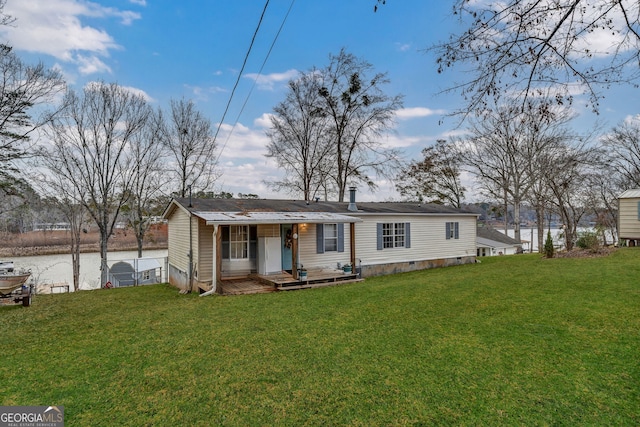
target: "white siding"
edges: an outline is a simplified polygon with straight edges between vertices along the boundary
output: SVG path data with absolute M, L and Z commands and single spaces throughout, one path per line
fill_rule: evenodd
M 196 272 L 195 277 L 200 281 L 211 281 L 213 277 L 213 244 L 214 246 L 213 236 L 214 226 L 212 225 L 207 226 L 204 220 L 198 219 L 197 222 L 197 245 L 194 243 L 194 260 L 196 264 L 194 267 Z
M 300 225 L 298 230 L 299 240 L 299 263 L 305 266 L 305 268 L 337 268 L 338 262 L 342 265 L 350 263 L 350 239 L 349 224 L 344 224 L 344 252 L 333 252 L 317 253 L 316 224 L 308 224 L 304 226 Z
M 419 215 L 377 216 L 362 215 L 363 222 L 356 224 L 356 258 L 360 259 L 363 265 L 370 265 L 412 261 L 429 260 L 474 256 L 476 255 L 476 216 L 462 216 L 449 215 L 443 216 Z M 397 223 L 399 222 L 410 223 L 410 248 L 386 248 L 382 250 L 377 250 L 377 223 Z M 459 222 L 459 239 L 446 239 L 446 222 Z
M 188 257 L 189 249 L 189 214 L 180 208 L 176 208 L 168 220 L 168 263 L 184 272 L 188 272 L 188 267 L 189 261 Z
M 624 198 L 619 200 L 619 237 L 623 239 L 640 239 L 640 221 L 638 215 L 638 206 L 640 202 L 640 198 Z

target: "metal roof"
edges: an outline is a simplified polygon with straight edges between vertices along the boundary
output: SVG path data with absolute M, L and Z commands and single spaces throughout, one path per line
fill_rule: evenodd
M 276 223 L 280 224 L 311 223 L 350 223 L 361 222 L 362 220 L 358 218 L 339 214 L 324 212 L 230 212 L 209 212 L 195 211 L 195 215 L 205 220 L 207 225 L 217 224 L 221 225 L 244 224 L 255 224 Z
M 627 190 L 620 195 L 619 198 L 623 199 L 624 198 L 640 198 L 640 189 L 629 189 L 631 190 Z

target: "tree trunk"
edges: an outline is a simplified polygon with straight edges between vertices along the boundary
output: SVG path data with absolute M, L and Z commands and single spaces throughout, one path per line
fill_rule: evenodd
M 521 236 L 520 223 L 520 201 L 516 199 L 515 201 L 514 199 L 514 239 L 518 241 L 520 241 Z
M 142 257 L 143 247 L 143 235 L 139 234 L 137 236 L 136 234 L 137 248 L 137 254 L 138 258 L 141 258 Z
M 101 287 L 104 287 L 108 281 L 108 267 L 107 263 L 108 241 L 109 236 L 106 230 L 100 230 L 100 248 L 101 264 L 100 268 L 101 276 Z
M 543 246 L 542 242 L 544 241 L 544 209 L 542 205 L 538 204 L 536 208 L 537 233 L 537 241 L 538 253 L 543 253 Z M 531 237 L 533 243 L 533 234 Z

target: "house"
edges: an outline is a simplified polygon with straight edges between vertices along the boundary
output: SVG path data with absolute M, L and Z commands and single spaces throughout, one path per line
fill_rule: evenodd
M 629 246 L 636 246 L 640 244 L 640 189 L 631 189 L 622 193 L 618 198 L 618 226 L 619 242 L 626 240 Z
M 499 255 L 510 255 L 522 252 L 522 243 L 499 231 L 489 225 L 481 224 L 479 223 L 477 227 L 477 256 L 479 257 Z
M 350 202 L 338 202 L 250 199 L 200 199 L 178 198 L 172 200 L 162 216 L 168 221 L 168 266 L 169 282 L 182 289 L 221 292 L 226 280 L 245 277 L 258 277 L 268 279 L 284 275 L 289 277 L 291 283 L 311 283 L 313 274 L 331 277 L 335 280 L 343 273 L 342 266 L 347 265 L 352 268 L 351 276 L 363 277 L 474 262 L 476 254 L 476 215 L 440 205 L 413 203 L 355 203 L 355 188 L 350 190 Z M 309 278 L 301 277 L 305 269 L 309 271 Z

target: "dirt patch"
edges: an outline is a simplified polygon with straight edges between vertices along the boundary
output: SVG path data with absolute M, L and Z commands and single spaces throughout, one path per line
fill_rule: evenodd
M 618 249 L 614 247 L 602 247 L 595 249 L 589 249 L 575 248 L 570 251 L 557 252 L 553 257 L 564 258 L 592 258 L 608 256 Z
M 3 233 L 0 237 L 0 257 L 26 256 L 60 254 L 70 253 L 70 245 L 71 237 L 69 231 L 60 230 L 52 231 L 36 231 L 24 233 Z M 119 229 L 109 239 L 109 251 L 124 251 L 137 250 L 137 242 L 134 234 L 131 230 Z M 154 224 L 144 237 L 143 249 L 167 249 L 167 224 Z M 100 248 L 99 243 L 100 239 L 98 231 L 93 229 L 89 229 L 81 234 L 81 252 L 99 252 Z

